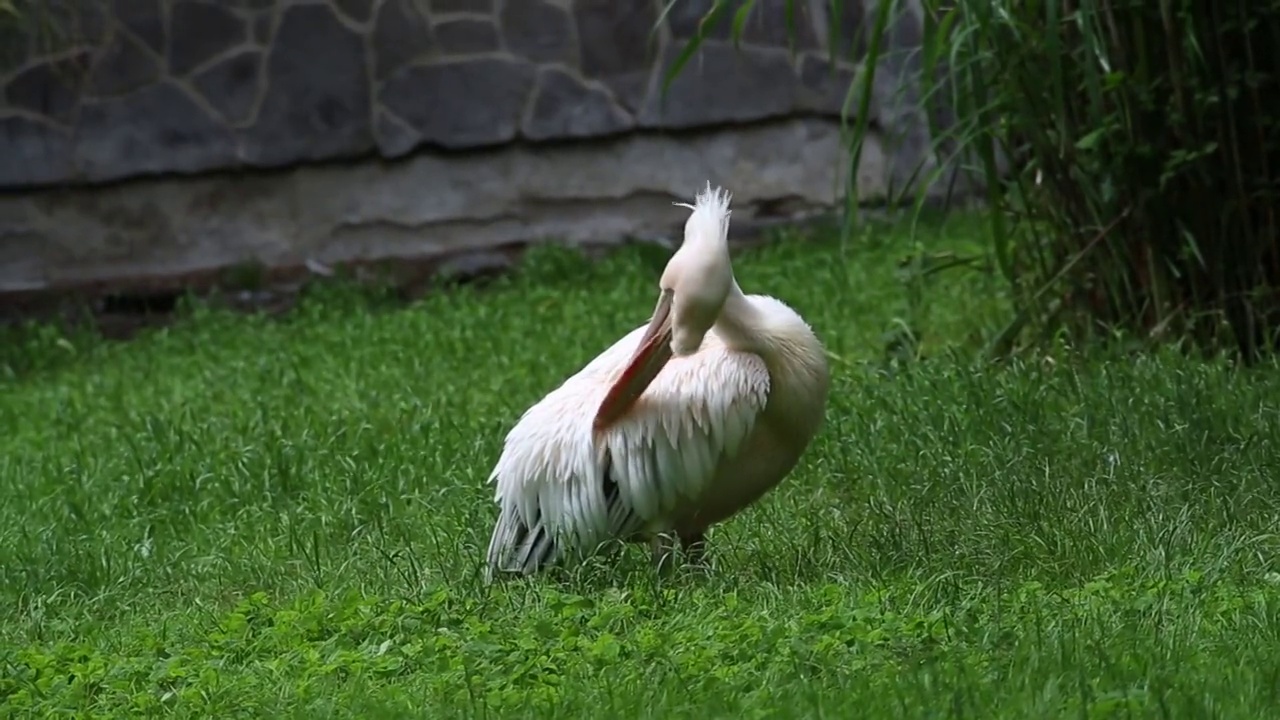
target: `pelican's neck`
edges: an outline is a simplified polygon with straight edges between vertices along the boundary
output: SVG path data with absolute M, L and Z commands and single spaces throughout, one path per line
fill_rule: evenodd
M 735 279 L 731 278 L 727 297 L 715 324 L 716 332 L 728 347 L 735 350 L 760 354 L 767 352 L 768 340 L 764 335 L 760 313 L 743 292 Z

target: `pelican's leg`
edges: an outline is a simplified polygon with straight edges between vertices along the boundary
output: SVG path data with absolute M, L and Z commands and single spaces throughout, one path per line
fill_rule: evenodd
M 687 564 L 695 566 L 703 566 L 706 553 L 706 544 L 705 531 L 699 531 L 697 532 L 683 533 L 679 535 L 680 543 L 686 557 Z
M 651 538 L 650 542 L 652 561 L 659 574 L 665 574 L 669 572 L 674 561 L 675 542 L 672 535 L 665 533 L 657 533 Z

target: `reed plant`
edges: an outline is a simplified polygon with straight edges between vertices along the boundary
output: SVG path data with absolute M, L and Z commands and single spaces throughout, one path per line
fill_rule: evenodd
M 926 191 L 959 165 L 977 175 L 989 206 L 992 253 L 1019 302 L 1007 326 L 991 340 L 990 353 L 999 356 L 1062 334 L 1076 341 L 1121 338 L 1142 347 L 1171 341 L 1212 353 L 1227 350 L 1250 363 L 1279 347 L 1275 326 L 1280 317 L 1277 170 L 1280 155 L 1280 0 L 883 0 L 863 10 L 865 43 L 829 43 L 833 55 L 843 46 L 866 48 L 857 74 L 846 102 L 850 172 L 848 221 L 857 217 L 857 165 L 868 133 L 882 130 L 869 122 L 877 73 L 895 53 L 909 53 L 918 70 L 909 89 L 921 99 L 930 126 L 932 151 L 907 199 L 922 210 Z M 718 24 L 729 23 L 736 41 L 753 12 L 764 10 L 761 0 L 713 0 L 681 59 L 690 57 Z M 840 17 L 848 0 L 785 0 L 788 26 L 815 9 Z M 924 40 L 913 48 L 894 44 L 892 31 L 902 23 L 914 23 Z M 679 61 L 668 69 L 668 79 L 683 70 Z M 668 0 L 667 9 L 694 0 Z

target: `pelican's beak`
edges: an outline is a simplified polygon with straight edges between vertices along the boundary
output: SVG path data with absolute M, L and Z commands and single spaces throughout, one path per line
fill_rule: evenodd
M 593 424 L 593 431 L 598 432 L 606 429 L 626 414 L 671 358 L 672 323 L 671 308 L 673 292 L 666 288 L 661 294 L 651 320 L 632 357 L 609 390 L 597 411 Z

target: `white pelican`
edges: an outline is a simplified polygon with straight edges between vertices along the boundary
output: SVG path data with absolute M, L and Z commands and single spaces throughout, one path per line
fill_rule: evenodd
M 524 413 L 508 435 L 489 481 L 494 482 L 500 511 L 488 550 L 486 578 L 491 581 L 496 572 L 530 574 L 561 560 L 571 551 L 581 555 L 612 539 L 651 543 L 658 565 L 673 550 L 669 538 L 674 535 L 693 561 L 703 555 L 707 528 L 732 516 L 771 490 L 791 471 L 822 423 L 829 386 L 829 370 L 823 346 L 803 318 L 781 301 L 767 296 L 744 294 L 734 278 L 727 241 L 730 194 L 709 184 L 692 204 L 674 203 L 693 211 L 685 226 L 683 243 L 661 274 L 659 299 L 651 320 L 622 338 Z

